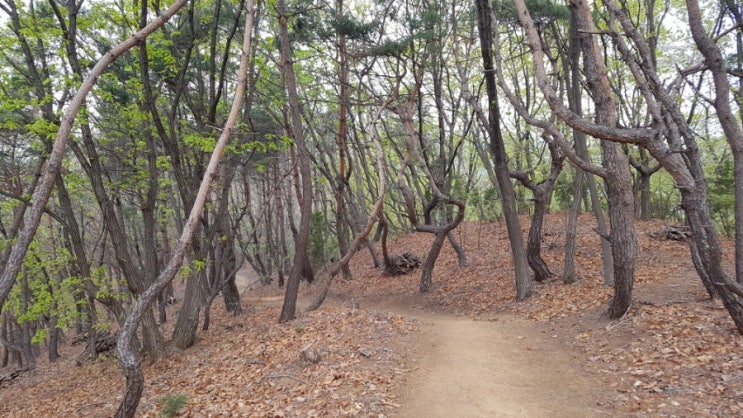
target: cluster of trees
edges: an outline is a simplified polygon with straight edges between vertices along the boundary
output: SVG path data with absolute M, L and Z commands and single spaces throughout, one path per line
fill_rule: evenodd
M 164 342 L 158 324 L 164 322 L 174 279 L 186 282 L 171 341 L 181 349 L 193 345 L 200 325 L 208 328 L 210 306 L 220 294 L 230 313 L 242 310 L 234 276 L 245 262 L 266 282 L 287 286 L 280 321 L 294 319 L 299 281 L 319 281 L 318 307 L 334 276 L 352 277 L 347 263 L 356 251 L 367 248 L 378 266 L 389 269 L 394 261 L 383 244 L 380 255 L 372 242 L 393 230 L 431 232 L 433 242 L 423 264 L 420 290 L 430 290 L 436 255 L 447 242 L 457 250 L 462 266 L 468 261 L 451 232 L 464 219 L 505 218 L 511 242 L 517 299 L 529 298 L 533 284 L 555 274 L 539 255 L 543 215 L 551 208 L 567 211 L 564 282 L 575 281 L 574 255 L 576 214 L 583 209 L 595 212 L 603 242 L 605 281 L 616 289 L 607 314 L 618 319 L 630 308 L 636 251 L 634 219 L 683 216 L 692 232 L 690 257 L 711 297 L 720 297 L 740 330 L 743 324 L 743 7 L 733 0 L 606 0 L 592 5 L 584 0 L 366 1 L 336 0 L 332 2 L 179 0 L 167 6 L 159 1 L 0 0 L 0 251 L 0 340 L 3 366 L 32 367 L 43 346 L 54 361 L 61 334 L 71 329 L 88 340 L 90 356 L 109 323 L 119 325 L 118 355 L 127 379 L 127 392 L 118 415 L 133 416 L 143 384 L 137 353 L 161 356 Z M 718 230 L 736 236 L 736 272 L 722 268 Z M 519 214 L 532 214 L 528 237 L 524 243 Z

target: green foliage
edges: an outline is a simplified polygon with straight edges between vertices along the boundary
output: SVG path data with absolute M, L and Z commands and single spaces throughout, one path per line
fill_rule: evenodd
M 563 170 L 563 174 L 557 178 L 553 193 L 553 204 L 556 204 L 560 210 L 566 210 L 570 208 L 572 204 L 576 187 L 575 174 L 576 170 L 570 165 L 567 169 Z
M 346 39 L 360 41 L 369 41 L 369 35 L 378 29 L 380 22 L 376 20 L 370 22 L 364 23 L 347 13 L 343 15 L 339 16 L 334 13 L 326 13 L 319 9 L 312 9 L 296 14 L 291 23 L 291 28 L 290 39 L 294 42 L 305 42 L 334 40 L 339 37 L 345 37 Z
M 475 215 L 477 220 L 492 220 L 501 219 L 502 213 L 500 202 L 500 196 L 498 190 L 494 186 L 490 186 L 482 190 L 478 189 L 474 189 L 469 193 L 467 201 L 468 201 L 467 209 L 468 213 L 475 210 Z
M 206 269 L 207 264 L 206 260 L 201 260 L 196 259 L 192 260 L 191 265 L 192 265 L 194 270 L 198 271 L 202 271 Z
M 394 40 L 388 39 L 368 49 L 367 55 L 374 56 L 380 56 L 397 57 L 409 51 L 413 41 L 410 39 Z
M 718 165 L 710 179 L 710 183 L 708 191 L 709 195 L 710 208 L 716 220 L 724 233 L 729 236 L 734 233 L 734 228 L 735 180 L 733 172 L 733 163 L 731 158 L 726 158 Z
M 63 248 L 55 248 L 53 253 L 48 253 L 46 246 L 39 245 L 37 241 L 45 239 L 44 234 L 39 233 L 29 249 L 29 255 L 24 262 L 23 279 L 16 283 L 2 308 L 2 312 L 9 311 L 19 324 L 45 320 L 54 315 L 57 319 L 56 327 L 64 331 L 73 327 L 80 317 L 74 295 L 81 291 L 82 281 L 79 277 L 65 275 L 67 268 L 72 261 L 72 256 Z M 37 343 L 43 342 L 49 332 L 45 327 L 37 330 L 31 341 Z M 23 281 L 27 282 L 28 294 L 24 296 Z
M 211 153 L 214 149 L 216 145 L 216 140 L 213 136 L 205 135 L 201 135 L 197 133 L 189 133 L 184 135 L 183 140 L 186 146 L 193 149 L 198 150 L 205 153 Z
M 160 411 L 159 415 L 165 417 L 172 417 L 176 416 L 179 410 L 187 403 L 188 399 L 186 395 L 180 393 L 176 395 L 168 395 L 160 399 L 160 402 L 164 404 L 164 408 Z
M 378 28 L 380 23 L 376 20 L 369 23 L 362 23 L 347 15 L 344 15 L 330 20 L 330 27 L 334 29 L 334 33 L 339 36 L 344 36 L 347 38 L 355 40 L 368 40 L 370 34 Z

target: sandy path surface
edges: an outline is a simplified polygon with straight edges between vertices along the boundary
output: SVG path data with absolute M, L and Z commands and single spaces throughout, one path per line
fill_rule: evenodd
M 369 301 L 364 307 L 381 311 L 389 311 L 415 318 L 424 323 L 423 332 L 414 345 L 409 365 L 413 370 L 402 394 L 401 407 L 391 416 L 398 418 L 478 418 L 515 417 L 519 418 L 560 417 L 570 418 L 615 416 L 600 405 L 609 399 L 608 390 L 602 390 L 605 384 L 585 371 L 578 360 L 583 354 L 572 353 L 570 347 L 558 341 L 547 325 L 505 314 L 492 321 L 477 321 L 464 317 L 427 312 L 418 308 L 419 298 L 406 299 L 393 297 L 386 300 Z M 256 276 L 242 273 L 239 277 L 241 290 L 255 286 Z M 282 297 L 262 297 L 258 302 L 281 304 Z M 328 304 L 340 304 L 340 300 L 327 300 Z M 300 307 L 307 301 L 299 301 Z
M 599 405 L 607 397 L 601 391 L 601 383 L 584 372 L 568 348 L 554 340 L 545 328 L 540 329 L 535 323 L 508 316 L 502 317 L 496 321 L 473 321 L 468 319 L 428 314 L 413 314 L 428 326 L 420 341 L 414 364 L 418 365 L 410 377 L 402 402 L 402 406 L 394 416 L 407 418 L 460 417 L 610 417 Z

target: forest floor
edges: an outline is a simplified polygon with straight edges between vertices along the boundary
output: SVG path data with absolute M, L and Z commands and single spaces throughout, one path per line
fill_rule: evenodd
M 434 290 L 426 294 L 418 293 L 419 272 L 390 278 L 374 267 L 369 252 L 361 252 L 351 261 L 352 280 L 335 279 L 325 306 L 286 324 L 278 324 L 282 290 L 273 285 L 259 286 L 246 271 L 241 272 L 244 314 L 229 316 L 217 301 L 211 309 L 211 328 L 200 333 L 193 349 L 172 351 L 156 362 L 145 359 L 145 388 L 138 415 L 156 417 L 183 400 L 176 416 L 201 417 L 213 416 L 300 417 L 351 416 L 374 417 L 641 417 L 730 417 L 743 415 L 743 340 L 719 302 L 709 300 L 692 266 L 687 242 L 652 239 L 648 234 L 661 229 L 663 221 L 638 222 L 638 253 L 633 309 L 621 319 L 611 321 L 602 316 L 613 290 L 602 285 L 599 240 L 590 214 L 580 217 L 577 256 L 578 284 L 564 285 L 558 278 L 536 285 L 537 294 L 526 302 L 516 303 L 506 226 L 500 222 L 464 223 L 454 234 L 467 253 L 467 267 L 459 267 L 454 252 L 446 244 L 433 272 Z M 83 347 L 64 344 L 62 360 L 52 364 L 40 360 L 36 368 L 12 380 L 0 382 L 0 416 L 23 417 L 111 417 L 121 399 L 124 382 L 116 360 L 108 357 L 76 367 L 75 362 Z M 562 272 L 564 213 L 548 214 L 543 242 L 543 256 L 553 272 Z M 423 258 L 433 236 L 415 233 L 391 241 L 390 253 L 409 252 Z M 300 307 L 316 293 L 315 286 L 301 284 Z M 726 268 L 732 270 L 733 242 L 724 239 Z M 162 325 L 164 335 L 170 335 L 171 321 Z M 0 379 L 13 371 L 0 369 Z M 528 220 L 522 217 L 522 229 L 528 229 Z M 174 318 L 179 305 L 173 306 L 170 317 Z

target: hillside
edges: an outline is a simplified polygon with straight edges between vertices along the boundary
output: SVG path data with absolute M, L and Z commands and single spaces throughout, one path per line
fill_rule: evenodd
M 481 350 L 501 365 L 496 374 L 528 397 L 505 399 L 487 387 L 496 403 L 490 407 L 518 412 L 526 403 L 567 414 L 580 406 L 583 416 L 740 416 L 743 408 L 743 374 L 740 370 L 742 340 L 720 303 L 709 301 L 692 267 L 686 242 L 652 240 L 647 233 L 660 229 L 664 222 L 638 223 L 639 253 L 633 309 L 619 321 L 607 321 L 601 314 L 612 293 L 602 285 L 599 243 L 590 215 L 583 214 L 580 223 L 577 269 L 582 281 L 564 286 L 558 279 L 537 286 L 537 295 L 525 303 L 516 303 L 505 226 L 498 222 L 465 223 L 454 232 L 468 255 L 468 266 L 459 269 L 454 252 L 446 245 L 434 271 L 435 290 L 423 296 L 418 291 L 418 273 L 389 278 L 373 267 L 370 255 L 364 251 L 352 260 L 353 280 L 335 279 L 326 307 L 287 324 L 277 325 L 281 290 L 272 286 L 243 289 L 244 315 L 230 317 L 217 302 L 212 309 L 212 325 L 189 351 L 175 352 L 145 368 L 146 384 L 139 415 L 158 416 L 170 396 L 185 395 L 179 416 L 413 416 L 421 392 L 435 392 L 435 388 L 423 386 L 431 380 L 446 384 L 473 362 L 471 354 L 456 356 L 456 348 L 443 348 L 447 322 L 453 332 L 465 326 L 487 327 Z M 60 362 L 50 365 L 42 362 L 37 369 L 0 385 L 0 416 L 111 416 L 121 397 L 123 381 L 115 358 L 77 367 L 73 364 L 83 347 L 66 345 Z M 561 272 L 564 214 L 550 214 L 546 223 L 543 255 L 553 272 Z M 412 233 L 392 241 L 391 252 L 425 255 L 432 236 Z M 474 403 L 464 392 L 446 403 L 463 406 Z M 474 334 L 464 333 L 455 338 L 464 346 L 476 346 Z M 435 367 L 451 368 L 451 376 L 431 377 Z M 300 357 L 303 349 L 322 358 L 316 364 Z M 732 242 L 726 241 L 726 263 L 732 266 Z M 302 284 L 302 300 L 310 298 L 315 289 Z M 504 338 L 487 345 L 493 334 Z M 452 356 L 438 355 L 445 350 L 455 350 Z M 535 376 L 540 383 L 526 383 Z

